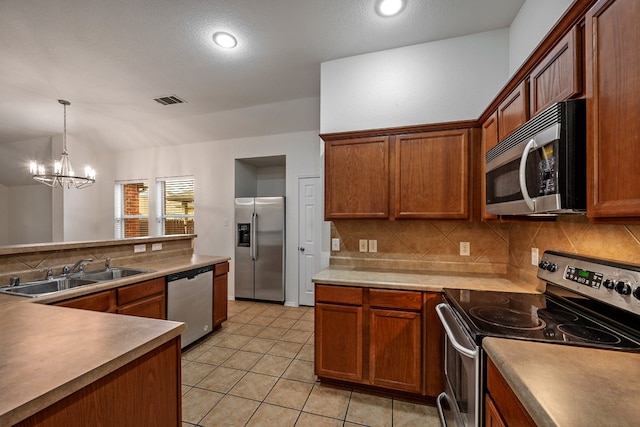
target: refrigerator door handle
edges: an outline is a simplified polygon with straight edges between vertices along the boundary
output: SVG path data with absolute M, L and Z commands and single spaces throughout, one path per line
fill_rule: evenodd
M 257 260 L 257 232 L 256 228 L 257 224 L 257 213 L 252 213 L 251 226 L 251 257 L 253 261 Z

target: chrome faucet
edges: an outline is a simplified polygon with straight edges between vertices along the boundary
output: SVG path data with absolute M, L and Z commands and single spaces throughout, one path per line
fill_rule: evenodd
M 105 260 L 105 269 L 108 270 L 110 269 L 110 265 L 111 259 L 112 258 L 108 257 Z
M 63 275 L 67 275 L 73 273 L 77 268 L 79 272 L 84 272 L 84 264 L 87 263 L 95 261 L 92 259 L 82 259 L 78 261 L 71 267 L 65 265 L 62 270 Z
M 52 278 L 53 276 L 53 268 L 49 267 L 46 271 L 46 279 L 48 280 Z

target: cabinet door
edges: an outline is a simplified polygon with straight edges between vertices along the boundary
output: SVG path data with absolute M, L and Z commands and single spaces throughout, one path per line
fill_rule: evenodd
M 494 403 L 489 394 L 485 394 L 485 427 L 508 427 L 504 422 L 497 409 Z
M 137 300 L 134 302 L 118 307 L 117 312 L 119 314 L 150 318 L 162 319 L 166 319 L 166 301 L 164 293 L 153 296 Z
M 503 420 L 505 425 L 512 426 L 535 427 L 536 424 L 507 383 L 494 364 L 491 359 L 487 359 L 487 390 L 492 400 L 495 405 L 496 413 L 499 414 L 498 419 Z
M 599 1 L 586 15 L 586 71 L 587 87 L 587 181 L 587 216 L 592 217 L 640 217 L 640 167 L 640 134 L 637 123 L 640 104 L 640 28 L 636 20 L 640 13 L 640 3 L 636 0 L 617 0 L 613 1 Z
M 349 306 L 319 303 L 315 304 L 315 372 L 317 376 L 361 382 L 363 378 L 362 372 L 363 350 L 363 307 Z
M 373 137 L 331 141 L 325 143 L 325 219 L 358 218 L 387 218 L 389 210 L 388 194 L 389 178 L 388 166 L 389 148 L 388 137 Z
M 488 214 L 486 212 L 486 178 L 485 174 L 486 162 L 486 153 L 498 143 L 498 114 L 496 110 L 482 125 L 482 146 L 480 163 L 481 179 L 481 211 L 482 219 L 494 219 L 498 217 L 496 215 Z
M 74 298 L 54 303 L 53 305 L 95 311 L 109 312 L 113 313 L 116 312 L 116 305 L 115 290 L 109 290 Z
M 225 274 L 214 276 L 213 287 L 213 328 L 215 329 L 220 326 L 223 322 L 227 320 L 227 316 L 228 298 L 227 294 L 228 280 L 228 276 L 225 272 Z
M 499 141 L 501 141 L 512 132 L 527 121 L 528 117 L 528 106 L 527 87 L 526 82 L 522 82 L 519 86 L 515 88 L 503 102 L 498 106 L 498 119 L 499 123 L 498 130 Z
M 402 135 L 394 137 L 394 144 L 391 175 L 392 179 L 394 214 L 395 218 L 467 219 L 469 215 L 469 129 L 454 129 L 456 130 L 439 131 Z
M 421 358 L 422 352 L 421 329 L 422 319 L 420 313 L 392 310 L 370 309 L 370 344 L 369 355 L 370 371 L 369 376 L 373 385 L 410 392 L 422 392 L 422 373 Z
M 579 39 L 580 31 L 575 27 L 565 35 L 551 51 L 530 74 L 530 113 L 532 117 L 554 102 L 565 100 L 581 92 L 581 45 Z

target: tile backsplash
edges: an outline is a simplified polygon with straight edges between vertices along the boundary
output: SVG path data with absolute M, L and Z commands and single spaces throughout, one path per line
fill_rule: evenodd
M 531 248 L 538 248 L 540 256 L 547 249 L 616 260 L 640 265 L 640 225 L 614 225 L 590 224 L 584 216 L 576 215 L 559 216 L 555 221 L 503 222 L 484 222 L 409 220 L 396 221 L 376 220 L 341 220 L 332 222 L 331 237 L 340 237 L 341 251 L 331 251 L 331 264 L 363 267 L 506 274 L 512 278 L 531 283 L 536 283 L 536 267 L 531 264 Z M 377 253 L 359 252 L 359 239 L 377 240 Z M 470 256 L 460 256 L 460 242 L 470 242 Z

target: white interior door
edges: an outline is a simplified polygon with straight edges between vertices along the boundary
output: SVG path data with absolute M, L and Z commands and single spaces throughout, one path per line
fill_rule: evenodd
M 314 306 L 314 287 L 311 279 L 321 268 L 321 243 L 323 216 L 322 211 L 322 187 L 320 177 L 303 177 L 298 180 L 299 194 L 298 223 L 299 297 L 299 305 Z

